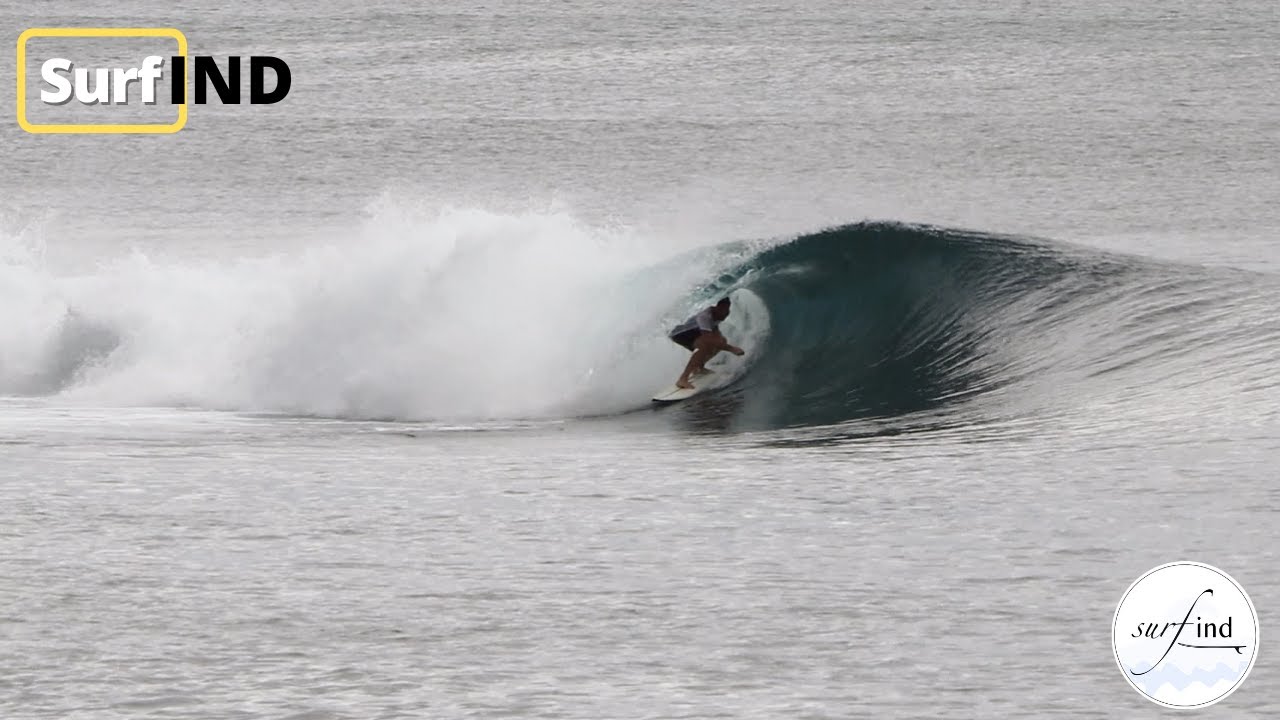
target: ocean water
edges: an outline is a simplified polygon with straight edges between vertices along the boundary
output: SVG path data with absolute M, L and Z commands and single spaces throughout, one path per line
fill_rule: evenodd
M 1175 559 L 1211 563 L 1234 576 L 1258 608 L 1262 647 L 1248 680 L 1204 717 L 1275 717 L 1280 685 L 1267 638 L 1277 602 L 1280 302 L 1280 57 L 1280 13 L 1274 3 L 685 3 L 224 3 L 219 7 L 127 0 L 116 3 L 0 5 L 3 35 L 43 26 L 179 27 L 199 55 L 278 55 L 292 70 L 291 94 L 279 105 L 193 105 L 186 129 L 167 136 L 31 135 L 7 121 L 0 134 L 0 710 L 4 718 L 676 718 L 1156 717 L 1164 711 L 1126 687 L 1108 639 L 1117 602 L 1142 572 Z M 736 301 L 725 333 L 749 353 L 718 365 L 733 383 L 676 406 L 654 409 L 647 398 L 677 375 L 686 356 L 663 335 L 687 314 L 726 293 Z

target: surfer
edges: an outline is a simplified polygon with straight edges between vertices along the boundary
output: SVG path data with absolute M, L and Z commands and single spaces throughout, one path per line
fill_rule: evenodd
M 730 299 L 726 296 L 716 304 L 701 311 L 673 329 L 669 335 L 670 340 L 693 352 L 691 358 L 676 383 L 677 388 L 690 389 L 694 387 L 690 381 L 691 376 L 708 372 L 705 367 L 706 363 L 722 350 L 740 356 L 745 353 L 742 349 L 729 343 L 719 330 L 719 325 L 730 313 Z

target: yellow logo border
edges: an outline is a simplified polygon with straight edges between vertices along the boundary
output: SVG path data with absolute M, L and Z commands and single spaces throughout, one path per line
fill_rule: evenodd
M 45 134 L 51 133 L 112 134 L 138 133 L 145 134 L 162 134 L 175 133 L 185 126 L 188 114 L 187 91 L 184 83 L 182 103 L 178 105 L 178 119 L 172 124 L 34 124 L 28 121 L 26 114 L 26 45 L 31 38 L 40 37 L 159 37 L 175 39 L 178 45 L 178 55 L 186 59 L 188 55 L 187 39 L 181 31 L 173 28 L 31 28 L 21 33 L 17 42 L 17 117 L 19 125 L 28 133 Z

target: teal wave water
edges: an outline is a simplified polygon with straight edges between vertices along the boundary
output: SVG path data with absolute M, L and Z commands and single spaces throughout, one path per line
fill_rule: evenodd
M 1266 275 L 1156 262 L 1035 239 L 898 223 L 863 223 L 832 228 L 768 248 L 725 273 L 707 295 L 745 287 L 764 299 L 773 329 L 749 374 L 733 387 L 703 401 L 703 419 L 734 415 L 740 427 L 766 429 L 871 422 L 897 429 L 1040 414 L 1073 399 L 1141 402 L 1159 384 L 1172 388 L 1229 380 L 1269 384 L 1265 358 L 1280 345 L 1280 327 L 1264 308 L 1273 307 L 1278 294 L 1274 279 Z

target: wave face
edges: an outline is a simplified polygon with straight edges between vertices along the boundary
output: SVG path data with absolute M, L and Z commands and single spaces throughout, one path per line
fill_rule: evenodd
M 705 422 L 747 428 L 809 427 L 862 421 L 872 431 L 1005 419 L 1047 412 L 1092 398 L 1112 403 L 1158 394 L 1161 381 L 1172 390 L 1230 377 L 1239 382 L 1266 382 L 1265 355 L 1280 345 L 1276 321 L 1265 308 L 1274 307 L 1275 289 L 1269 278 L 1228 271 L 1214 275 L 1202 268 L 1166 265 L 1026 239 L 895 223 L 864 223 L 831 229 L 764 250 L 725 275 L 717 291 L 747 287 L 762 298 L 771 317 L 772 333 L 747 378 L 721 399 Z M 1222 367 L 1222 356 L 1235 350 L 1231 367 Z

